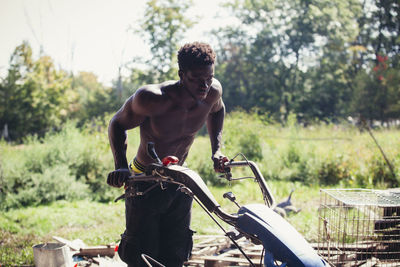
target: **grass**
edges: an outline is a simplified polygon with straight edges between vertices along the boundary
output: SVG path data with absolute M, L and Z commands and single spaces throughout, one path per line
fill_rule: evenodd
M 60 236 L 69 240 L 80 239 L 89 245 L 99 245 L 118 242 L 124 227 L 124 202 L 112 203 L 111 200 L 122 192 L 105 185 L 105 177 L 108 171 L 112 169 L 112 156 L 108 144 L 106 127 L 81 131 L 69 123 L 61 132 L 48 134 L 43 140 L 30 139 L 22 145 L 11 145 L 0 141 L 0 263 L 1 267 L 33 263 L 32 246 L 36 244 L 51 241 L 53 236 Z M 400 147 L 398 129 L 376 129 L 373 133 L 394 167 L 395 177 L 390 174 L 379 150 L 367 132 L 362 131 L 351 125 L 314 125 L 304 128 L 291 121 L 286 125 L 269 124 L 257 115 L 237 112 L 229 115 L 225 121 L 223 152 L 230 157 L 242 152 L 257 163 L 268 183 L 277 202 L 285 200 L 292 189 L 296 189 L 291 202 L 302 211 L 288 217 L 289 222 L 311 242 L 315 241 L 318 225 L 317 211 L 319 204 L 319 187 L 345 187 L 382 188 L 399 185 Z M 204 178 L 220 204 L 231 212 L 236 210 L 235 206 L 222 197 L 223 193 L 229 191 L 234 192 L 240 204 L 262 202 L 256 185 L 250 180 L 235 183 L 231 185 L 218 179 L 212 169 L 210 142 L 208 136 L 197 136 L 187 159 L 188 166 L 196 171 Z M 199 234 L 222 234 L 222 232 L 195 202 L 191 226 Z M 139 140 L 139 130 L 129 131 L 127 158 L 131 160 L 135 155 Z M 247 175 L 243 170 L 237 170 L 236 175 Z M 224 186 L 215 187 L 216 183 Z
M 74 202 L 60 201 L 47 205 L 36 207 L 30 207 L 4 212 L 0 218 L 0 260 L 1 266 L 17 266 L 27 264 L 33 264 L 33 245 L 53 241 L 52 236 L 59 236 L 71 240 L 80 239 L 88 245 L 102 245 L 119 242 L 120 236 L 124 229 L 124 205 L 123 201 L 116 203 L 101 203 L 84 200 Z M 302 209 L 301 213 L 289 217 L 288 219 L 303 235 L 312 240 L 314 232 L 309 231 L 316 217 L 317 206 L 309 205 L 310 201 L 318 206 L 318 188 L 309 188 L 299 184 L 284 182 L 273 182 L 269 184 L 278 202 L 284 200 L 292 188 L 296 188 L 293 198 L 294 205 Z M 239 203 L 243 204 L 262 201 L 257 192 L 257 185 L 251 181 L 246 181 L 224 187 L 212 187 L 211 191 L 219 203 L 229 211 L 233 212 L 237 209 L 227 200 L 222 198 L 222 194 L 227 191 L 234 191 Z M 199 234 L 224 234 L 213 221 L 195 202 L 192 217 L 192 228 Z M 120 193 L 116 188 L 115 195 Z
M 5 212 L 0 218 L 0 238 L 1 242 L 0 255 L 0 262 L 5 266 L 16 264 L 33 264 L 33 253 L 32 246 L 36 244 L 53 241 L 52 236 L 60 236 L 69 240 L 80 239 L 89 245 L 107 244 L 118 241 L 118 234 L 121 233 L 124 226 L 124 212 L 123 203 L 113 204 L 104 204 L 96 202 L 83 201 L 71 202 L 60 201 L 45 206 L 31 207 Z

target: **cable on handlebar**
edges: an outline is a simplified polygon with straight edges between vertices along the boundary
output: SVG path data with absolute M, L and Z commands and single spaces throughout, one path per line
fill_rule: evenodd
M 235 178 L 231 178 L 230 181 L 235 181 L 249 179 L 253 179 L 253 180 L 257 178 L 253 176 L 247 176 L 245 177 Z
M 232 175 L 230 171 L 230 167 L 229 169 L 228 167 L 229 171 L 224 173 L 224 175 L 221 175 L 220 178 L 224 178 L 228 180 L 229 182 L 233 181 L 249 179 L 256 179 L 256 177 L 252 176 L 248 176 L 237 178 L 232 178 Z M 249 167 L 250 165 L 249 161 L 250 162 L 245 155 L 241 152 L 237 154 L 226 164 L 228 165 L 234 162 L 234 161 L 238 156 L 242 156 L 242 157 Z
M 248 166 L 252 171 L 255 176 L 255 179 L 258 183 L 261 189 L 263 196 L 265 202 L 267 206 L 271 207 L 274 206 L 275 201 L 271 193 L 271 191 L 266 183 L 264 178 L 262 174 L 255 163 L 251 161 L 249 161 L 242 153 L 238 153 L 233 159 L 226 163 L 227 167 Z M 227 181 L 231 181 L 235 179 L 232 179 L 232 175 L 230 172 L 225 174 Z M 245 159 L 242 161 L 235 161 L 233 160 L 239 156 L 240 155 Z
M 234 161 L 236 157 L 238 157 L 240 154 L 243 158 L 245 162 L 246 161 L 248 164 L 249 162 L 249 161 L 245 155 L 241 152 L 239 153 L 233 157 L 230 161 L 230 163 Z
M 155 174 L 164 179 L 168 179 L 169 177 L 162 174 L 158 171 L 155 169 L 154 172 Z

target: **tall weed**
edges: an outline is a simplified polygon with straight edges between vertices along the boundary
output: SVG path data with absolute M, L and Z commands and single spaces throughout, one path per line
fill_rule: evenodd
M 355 187 L 392 187 L 399 186 L 400 147 L 398 129 L 375 129 L 374 134 L 393 166 L 395 174 L 389 169 L 380 152 L 368 133 L 360 131 L 352 125 L 318 124 L 302 127 L 295 122 L 294 116 L 290 116 L 287 124 L 283 125 L 267 122 L 267 118 L 258 114 L 236 111 L 227 115 L 224 127 L 222 152 L 231 158 L 241 152 L 250 160 L 257 162 L 265 178 L 269 180 L 293 181 L 311 185 Z M 15 146 L 0 142 L 0 209 L 7 209 L 15 207 L 44 204 L 60 199 L 78 199 L 85 198 L 105 202 L 112 200 L 119 192 L 105 184 L 107 173 L 113 169 L 113 161 L 107 136 L 107 119 L 90 122 L 82 131 L 72 123 L 67 123 L 61 131 L 50 133 L 41 139 L 33 137 L 26 139 L 24 144 Z M 208 136 L 198 136 L 191 149 L 187 161 L 188 166 L 198 172 L 208 185 L 227 185 L 214 171 L 211 156 L 211 146 Z M 139 130 L 129 131 L 127 158 L 130 160 L 135 156 L 140 140 Z

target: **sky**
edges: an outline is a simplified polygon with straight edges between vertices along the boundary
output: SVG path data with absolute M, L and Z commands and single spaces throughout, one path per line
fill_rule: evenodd
M 13 50 L 26 39 L 33 48 L 34 58 L 38 57 L 41 52 L 52 57 L 58 68 L 76 73 L 80 71 L 89 71 L 96 74 L 100 82 L 108 85 L 118 76 L 118 67 L 129 61 L 136 56 L 150 56 L 149 47 L 139 35 L 130 30 L 137 25 L 142 16 L 146 0 L 0 0 L 0 77 L 5 77 L 9 64 L 9 60 Z M 185 36 L 180 45 L 192 41 L 200 41 L 209 42 L 212 46 L 216 39 L 206 33 L 211 29 L 234 23 L 234 19 L 230 17 L 228 13 L 219 6 L 224 0 L 193 0 L 194 5 L 186 14 L 198 22 Z

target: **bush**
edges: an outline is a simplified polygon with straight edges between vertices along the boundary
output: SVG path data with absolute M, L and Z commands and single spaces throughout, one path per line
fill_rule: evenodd
M 398 130 L 374 130 L 377 139 L 394 167 L 394 177 L 368 134 L 348 125 L 318 124 L 307 127 L 301 127 L 292 121 L 286 126 L 265 123 L 265 119 L 259 115 L 240 112 L 233 112 L 226 117 L 224 129 L 222 152 L 231 158 L 242 151 L 249 160 L 256 161 L 265 178 L 278 180 L 295 181 L 307 184 L 336 185 L 358 187 L 394 187 L 399 185 L 400 148 L 398 140 Z M 115 190 L 106 184 L 107 173 L 113 169 L 113 161 L 107 136 L 106 118 L 97 122 L 93 121 L 84 130 L 80 130 L 72 123 L 67 123 L 60 132 L 49 133 L 42 139 L 31 137 L 23 145 L 13 146 L 0 141 L 0 209 L 47 203 L 57 199 L 89 198 L 93 200 L 108 202 L 118 195 Z M 194 142 L 187 159 L 188 166 L 200 174 L 208 185 L 226 185 L 226 180 L 218 178 L 219 174 L 214 172 L 211 157 L 211 146 L 208 136 L 198 136 Z M 127 158 L 131 159 L 136 153 L 139 142 L 139 130 L 129 131 Z M 59 186 L 63 185 L 66 191 L 62 193 Z M 58 193 L 51 191 L 54 187 Z
M 73 176 L 69 173 L 69 169 L 65 166 L 54 166 L 54 167 L 46 169 L 43 174 L 37 173 L 32 173 L 30 176 L 22 177 L 26 179 L 23 187 L 19 188 L 18 192 L 9 196 L 4 203 L 0 206 L 2 209 L 9 208 L 31 206 L 36 206 L 42 204 L 47 204 L 57 200 L 71 200 L 87 198 L 90 196 L 89 193 L 88 186 L 85 184 L 75 180 Z
M 211 159 L 211 147 L 210 142 L 208 137 L 204 136 L 198 136 L 195 140 L 193 144 L 188 157 L 186 161 L 187 166 L 191 169 L 198 173 L 207 185 L 215 185 L 220 186 L 225 184 L 223 179 L 218 178 L 219 174 L 215 172 L 213 166 L 213 162 Z
M 0 197 L 2 209 L 27 205 L 36 205 L 50 202 L 61 199 L 86 198 L 102 201 L 108 201 L 114 198 L 111 188 L 106 183 L 107 172 L 113 168 L 112 156 L 109 150 L 106 131 L 86 133 L 76 128 L 73 123 L 67 123 L 60 132 L 47 134 L 42 140 L 34 137 L 26 139 L 25 145 L 13 147 L 2 143 L 1 147 L 4 157 L 0 159 L 0 165 L 2 170 L 0 178 Z M 65 191 L 55 193 L 52 188 Z M 46 189 L 50 192 L 45 193 Z
M 261 119 L 263 118 L 254 113 L 248 113 L 237 111 L 229 114 L 226 119 L 224 128 L 223 139 L 224 146 L 223 151 L 226 155 L 232 157 L 239 153 L 244 154 L 249 160 L 256 161 L 263 161 L 263 145 L 265 130 L 267 124 Z
M 345 163 L 344 165 L 340 157 L 336 158 L 331 161 L 322 162 L 322 163 L 318 171 L 318 179 L 320 184 L 323 185 L 336 185 L 342 182 L 342 183 L 347 184 L 347 182 L 350 178 L 349 170 L 347 169 Z
M 251 132 L 248 134 L 242 135 L 239 139 L 239 150 L 248 158 L 254 161 L 261 161 L 263 158 L 261 143 L 260 137 L 256 134 Z
M 194 170 L 200 175 L 207 185 L 212 186 L 222 186 L 227 184 L 227 182 L 225 179 L 218 177 L 223 174 L 214 172 L 213 164 L 211 160 L 206 160 L 204 161 L 200 161 L 198 165 L 194 167 Z
M 369 171 L 371 175 L 371 181 L 373 185 L 378 185 L 386 187 L 395 187 L 399 185 L 399 181 L 396 177 L 391 171 L 384 159 L 380 159 L 374 158 L 370 165 Z

